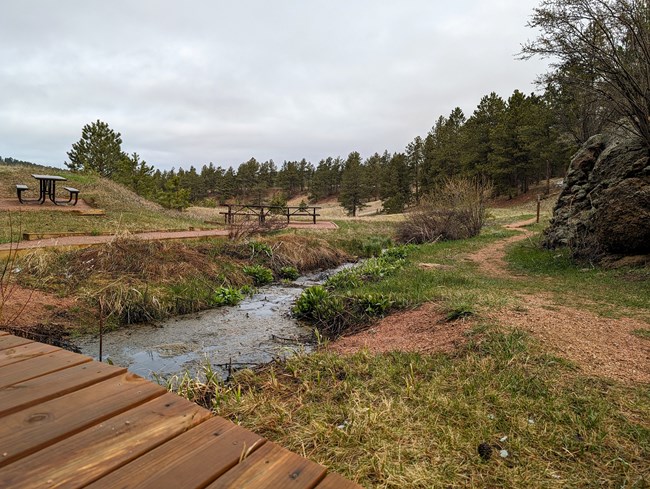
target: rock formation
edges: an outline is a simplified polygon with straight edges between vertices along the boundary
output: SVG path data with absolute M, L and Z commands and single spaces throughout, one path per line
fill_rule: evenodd
M 589 139 L 572 159 L 565 181 L 565 185 L 556 205 L 550 227 L 545 231 L 543 245 L 549 249 L 568 245 L 576 256 L 598 259 L 650 254 L 650 150 L 638 140 L 620 136 L 598 135 Z

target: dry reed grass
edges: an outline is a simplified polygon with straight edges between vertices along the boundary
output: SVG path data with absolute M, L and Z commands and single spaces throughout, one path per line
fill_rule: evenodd
M 266 244 L 272 249 L 272 255 L 270 259 L 270 265 L 275 271 L 287 266 L 292 266 L 303 272 L 333 268 L 352 259 L 348 254 L 336 248 L 323 239 L 292 234 L 286 234 L 269 238 L 261 238 L 261 242 Z

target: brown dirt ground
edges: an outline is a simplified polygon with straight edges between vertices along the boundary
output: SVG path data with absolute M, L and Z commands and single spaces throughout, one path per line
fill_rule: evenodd
M 571 361 L 587 374 L 627 382 L 650 383 L 650 342 L 630 334 L 634 329 L 649 328 L 646 322 L 630 318 L 612 319 L 598 316 L 588 311 L 555 304 L 550 298 L 535 296 L 521 296 L 521 301 L 526 307 L 506 308 L 488 312 L 486 316 L 504 326 L 526 330 L 557 354 Z M 444 322 L 444 315 L 436 303 L 428 303 L 415 310 L 395 314 L 380 321 L 370 329 L 357 334 L 341 338 L 328 346 L 331 350 L 342 353 L 352 353 L 363 348 L 376 352 L 400 350 L 426 352 L 451 351 L 465 340 L 465 333 L 472 325 L 472 321 Z M 513 277 L 504 260 L 505 248 L 515 242 L 526 238 L 530 233 L 522 228 L 535 220 L 512 224 L 509 228 L 522 230 L 521 234 L 494 243 L 469 256 L 470 260 L 477 262 L 485 274 L 502 277 Z
M 393 351 L 440 352 L 451 352 L 465 341 L 464 333 L 473 325 L 472 321 L 463 319 L 452 322 L 447 322 L 444 314 L 436 303 L 426 303 L 414 310 L 399 312 L 381 320 L 372 327 L 359 333 L 341 338 L 331 343 L 328 348 L 332 351 L 344 354 L 350 354 L 365 348 L 374 353 Z
M 12 327 L 29 329 L 40 325 L 57 326 L 65 329 L 71 324 L 70 311 L 77 303 L 75 298 L 63 298 L 40 291 L 27 289 L 11 284 L 5 291 L 5 303 L 0 309 L 0 330 L 4 323 Z

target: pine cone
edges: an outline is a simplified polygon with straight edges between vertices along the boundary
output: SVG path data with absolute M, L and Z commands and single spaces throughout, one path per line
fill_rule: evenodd
M 486 461 L 490 459 L 492 452 L 492 448 L 490 444 L 484 442 L 479 445 L 477 449 L 479 455 L 482 459 Z

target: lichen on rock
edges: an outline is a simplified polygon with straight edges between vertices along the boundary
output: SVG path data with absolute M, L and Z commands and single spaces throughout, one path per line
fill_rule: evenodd
M 650 150 L 637 138 L 608 135 L 596 135 L 589 139 L 573 157 L 565 181 L 565 186 L 557 202 L 549 228 L 544 233 L 543 246 L 550 248 L 568 246 L 577 257 L 600 259 L 607 257 L 650 254 Z

